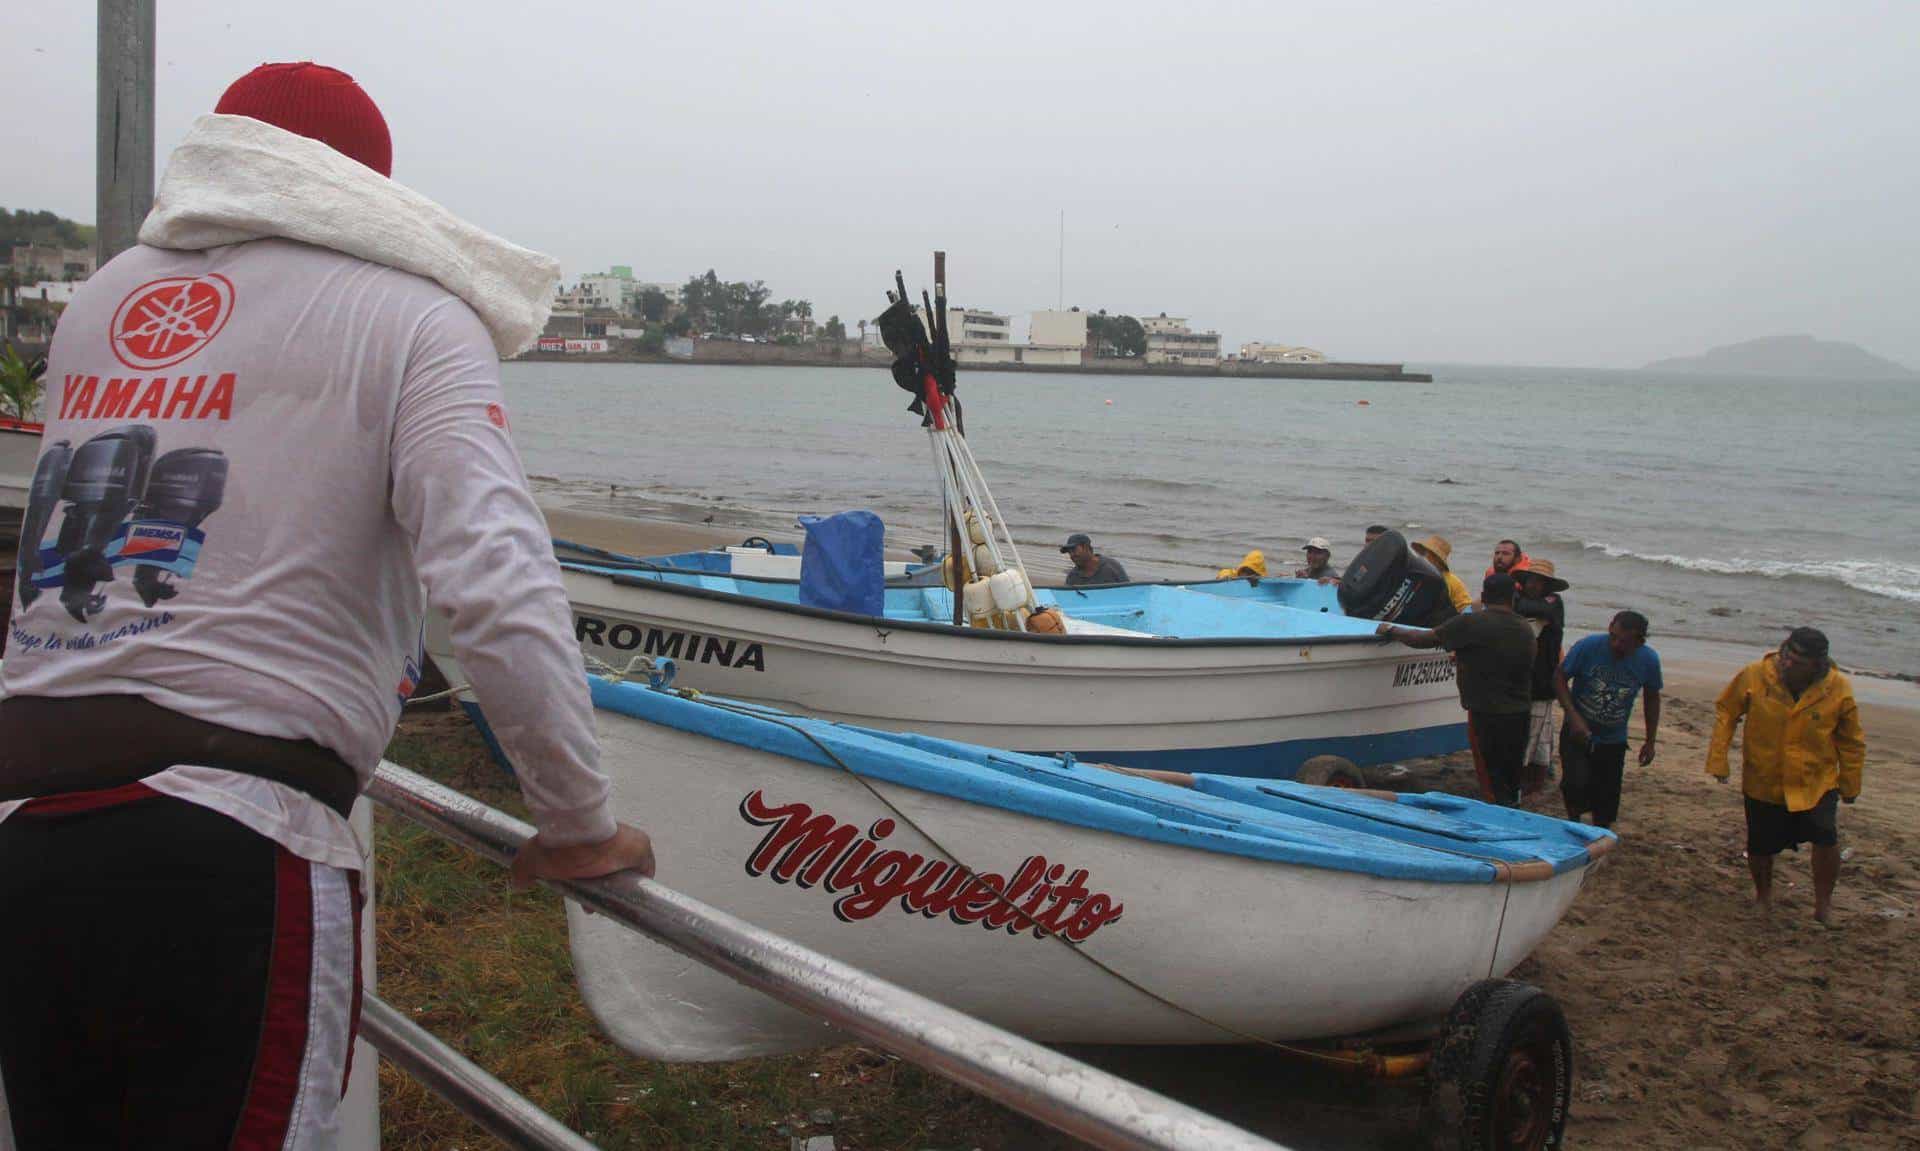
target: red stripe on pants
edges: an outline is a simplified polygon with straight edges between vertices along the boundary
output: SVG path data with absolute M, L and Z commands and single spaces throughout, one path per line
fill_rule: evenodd
M 347 879 L 352 911 L 353 970 L 349 1024 L 341 1083 L 341 1096 L 343 1100 L 350 1084 L 357 1035 L 359 1031 L 364 990 L 362 956 L 363 905 L 361 897 L 360 872 L 348 872 Z
M 46 816 L 75 814 L 150 799 L 159 798 L 160 794 L 141 781 L 113 788 L 62 794 L 31 799 L 20 810 Z
M 231 1147 L 236 1151 L 275 1151 L 285 1143 L 307 1049 L 313 957 L 313 899 L 310 864 L 281 848 L 277 853 L 275 924 L 260 1042 L 246 1099 Z

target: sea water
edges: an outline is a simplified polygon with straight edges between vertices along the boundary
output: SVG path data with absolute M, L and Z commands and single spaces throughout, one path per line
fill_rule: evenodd
M 1306 537 L 1328 536 L 1339 564 L 1356 552 L 1368 523 L 1451 540 L 1455 573 L 1476 590 L 1494 543 L 1505 536 L 1558 565 L 1573 627 L 1600 627 L 1621 607 L 1648 615 L 1654 632 L 1771 647 L 1794 625 L 1824 627 L 1843 665 L 1907 673 L 1920 672 L 1920 382 L 1842 382 L 1566 369 L 1437 365 L 1432 384 L 1415 383 L 962 372 L 959 389 L 969 441 L 1037 581 L 1063 576 L 1065 535 L 1084 530 L 1136 578 L 1204 578 L 1258 546 L 1276 573 L 1299 564 Z M 529 363 L 503 365 L 513 429 L 528 469 L 548 496 L 591 510 L 703 520 L 740 532 L 791 531 L 795 515 L 867 507 L 884 517 L 893 548 L 937 542 L 938 500 L 928 439 L 886 371 L 865 368 Z

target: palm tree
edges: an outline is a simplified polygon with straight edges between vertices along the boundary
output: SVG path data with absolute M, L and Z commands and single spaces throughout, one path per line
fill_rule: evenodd
M 0 411 L 10 411 L 15 419 L 33 420 L 43 388 L 39 378 L 47 367 L 44 358 L 38 358 L 30 363 L 21 358 L 11 342 L 0 343 Z

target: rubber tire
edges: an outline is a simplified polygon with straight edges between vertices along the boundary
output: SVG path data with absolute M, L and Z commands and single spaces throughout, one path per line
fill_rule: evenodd
M 1546 1151 L 1563 1146 L 1573 1079 L 1573 1040 L 1558 1002 L 1537 987 L 1511 980 L 1484 980 L 1468 988 L 1450 1010 L 1432 1054 L 1423 1124 L 1434 1151 L 1491 1151 L 1496 1148 L 1520 1151 Z M 1546 1115 L 1511 1115 L 1500 1092 L 1515 1089 L 1514 1079 L 1533 1086 L 1535 1097 L 1545 1097 Z M 1527 1125 L 1526 1138 L 1516 1141 L 1507 1129 L 1518 1119 Z
M 1302 763 L 1293 778 L 1294 782 L 1313 785 L 1343 788 L 1365 788 L 1367 784 L 1364 772 L 1351 761 L 1343 757 L 1332 755 L 1313 756 Z

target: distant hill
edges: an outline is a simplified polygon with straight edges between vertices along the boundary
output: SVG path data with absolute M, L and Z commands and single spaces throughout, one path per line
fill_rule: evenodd
M 1873 354 L 1856 345 L 1838 341 L 1822 341 L 1805 334 L 1761 338 L 1711 349 L 1701 355 L 1663 359 L 1645 365 L 1647 370 L 1724 374 L 1755 374 L 1840 379 L 1920 379 L 1920 372 Z
M 69 249 L 92 247 L 95 239 L 95 227 L 63 218 L 50 211 L 8 210 L 0 206 L 0 249 L 20 244 L 46 245 Z

